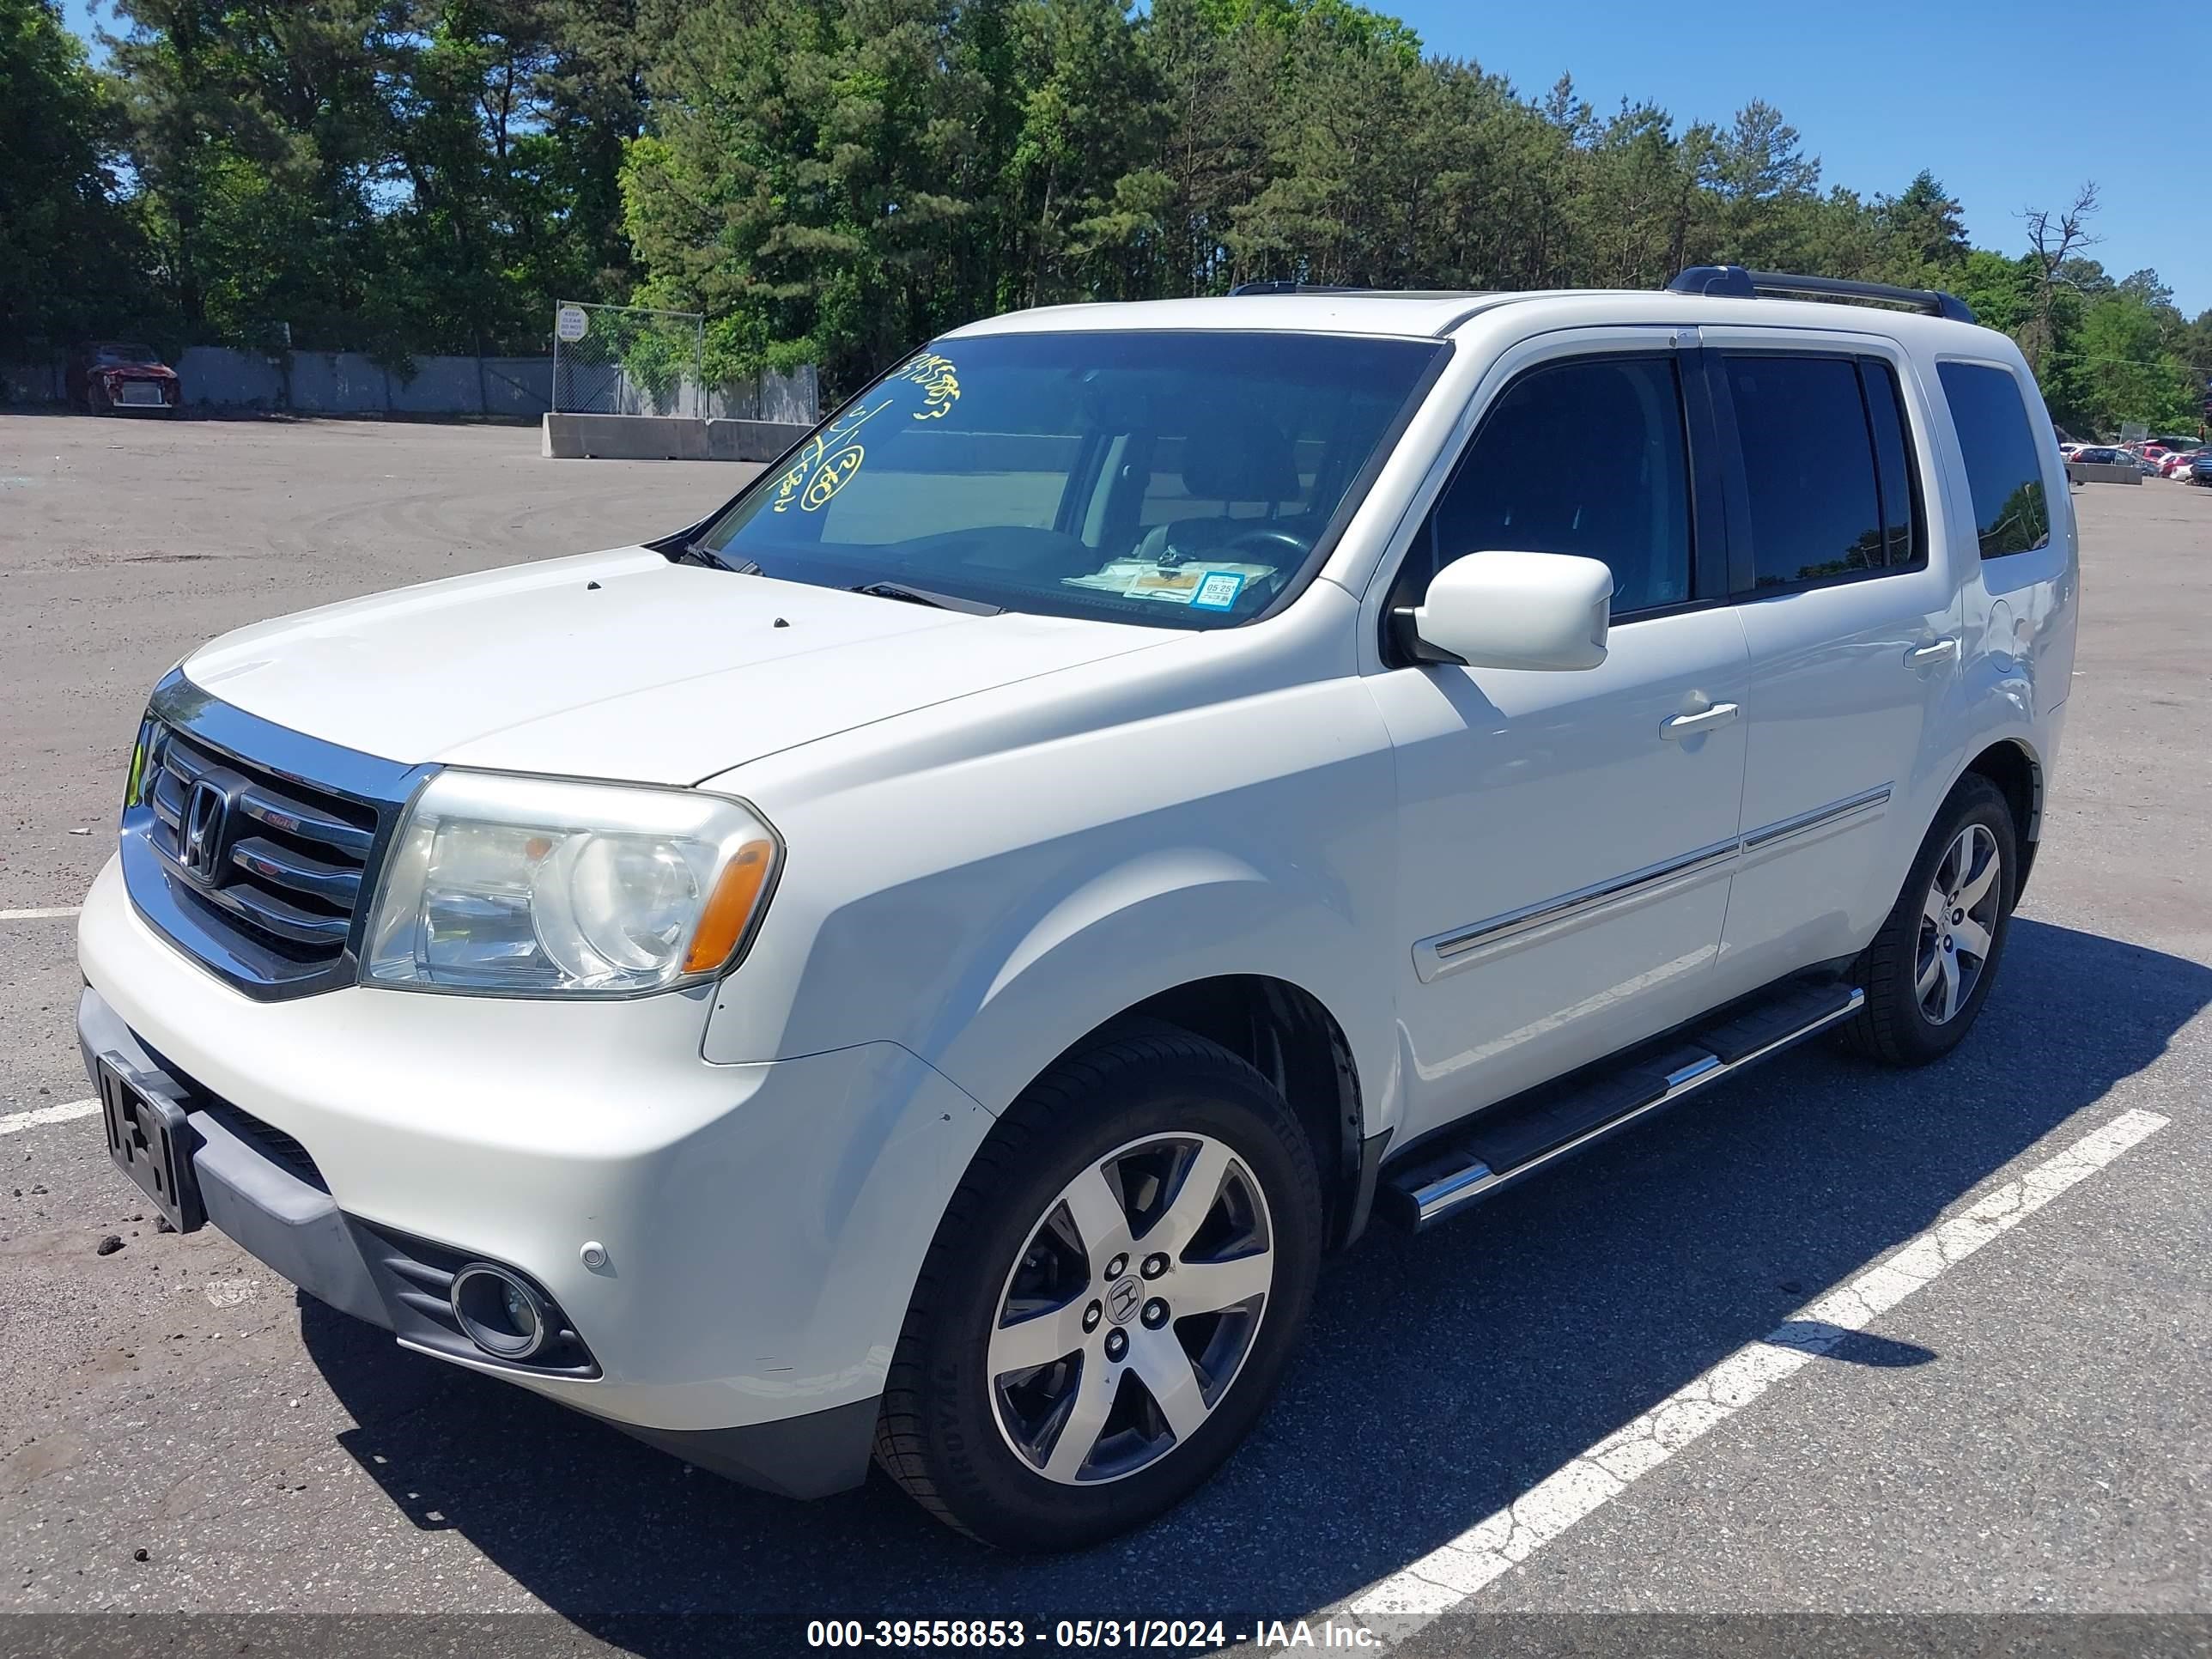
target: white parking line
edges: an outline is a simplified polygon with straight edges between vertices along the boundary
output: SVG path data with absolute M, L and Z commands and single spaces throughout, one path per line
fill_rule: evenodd
M 0 1137 L 47 1124 L 64 1121 L 88 1115 L 100 1110 L 100 1101 L 94 1097 L 0 1116 Z
M 1353 1615 L 1413 1617 L 1415 1624 L 1393 1626 L 1401 1636 L 1458 1606 L 1773 1386 L 1837 1346 L 1949 1268 L 2170 1122 L 2154 1112 L 2130 1110 L 2022 1176 L 1992 1191 L 1959 1214 L 1918 1235 L 1875 1267 L 1813 1303 L 1768 1335 L 1736 1351 L 1661 1403 L 1576 1457 L 1514 1501 L 1417 1561 L 1372 1585 L 1348 1605 Z
M 0 910 L 0 921 L 48 919 L 70 917 L 80 914 L 82 906 L 7 909 Z

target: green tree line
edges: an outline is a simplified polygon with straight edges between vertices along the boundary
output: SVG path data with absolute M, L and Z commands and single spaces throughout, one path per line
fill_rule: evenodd
M 2124 419 L 2193 430 L 2212 361 L 2212 311 L 2187 320 L 2154 271 L 2115 278 L 2090 256 L 2094 198 L 2006 225 L 2007 247 L 1971 246 L 1958 204 L 1928 172 L 1872 198 L 1822 183 L 1819 160 L 1775 107 L 1752 98 L 1729 123 L 1683 122 L 1648 101 L 1599 112 L 1565 80 L 1533 98 L 1471 61 L 1431 54 L 1400 21 L 1339 0 L 112 0 L 105 62 L 95 68 L 50 0 L 0 0 L 0 353 L 96 334 L 146 333 L 162 342 L 410 352 L 541 352 L 556 299 L 634 301 L 705 312 L 712 373 L 817 363 L 830 390 L 845 389 L 932 333 L 986 313 L 1062 301 L 1206 295 L 1256 278 L 1452 289 L 1657 285 L 1686 264 L 1726 262 L 1949 288 L 2023 343 L 2062 424 L 2107 431 Z

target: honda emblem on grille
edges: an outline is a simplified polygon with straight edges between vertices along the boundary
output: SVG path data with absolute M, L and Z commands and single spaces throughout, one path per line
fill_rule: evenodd
M 188 794 L 179 830 L 179 859 L 185 870 L 204 881 L 214 883 L 221 871 L 227 836 L 229 801 L 226 792 L 214 781 L 204 779 L 195 783 Z

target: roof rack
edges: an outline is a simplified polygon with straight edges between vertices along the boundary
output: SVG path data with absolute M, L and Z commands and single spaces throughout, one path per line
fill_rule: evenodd
M 1387 291 L 1348 285 L 1314 284 L 1286 280 L 1260 280 L 1236 284 L 1230 291 L 1231 296 L 1281 295 L 1378 295 Z
M 1747 270 L 1739 264 L 1690 266 L 1679 273 L 1666 285 L 1672 292 L 1743 298 L 1769 295 L 1807 298 L 1870 300 L 1905 306 L 1929 314 L 1967 323 L 1978 321 L 1966 302 L 1947 292 L 1840 278 Z

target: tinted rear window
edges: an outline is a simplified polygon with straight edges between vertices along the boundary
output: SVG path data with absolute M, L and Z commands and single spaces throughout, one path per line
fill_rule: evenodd
M 2050 520 L 2037 439 L 2016 379 L 2006 370 L 1968 363 L 1944 362 L 1938 365 L 1939 378 L 1952 413 L 1968 474 L 1982 556 L 1993 557 L 2041 548 L 2049 542 Z
M 1891 562 L 1872 434 L 1856 365 L 1849 358 L 1744 356 L 1726 358 L 1726 374 L 1742 445 L 1758 587 L 1769 588 L 1884 568 Z

